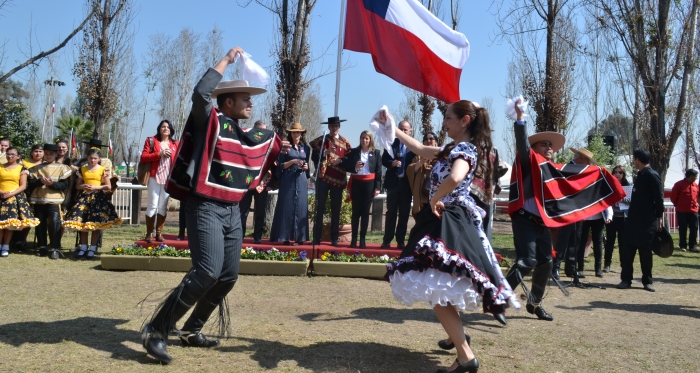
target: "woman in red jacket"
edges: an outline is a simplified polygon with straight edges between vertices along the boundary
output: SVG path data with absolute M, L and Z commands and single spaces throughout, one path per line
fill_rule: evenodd
M 162 120 L 158 126 L 156 135 L 152 137 L 147 138 L 141 155 L 141 162 L 148 162 L 151 164 L 150 171 L 150 177 L 148 183 L 148 201 L 146 211 L 146 223 L 147 229 L 145 241 L 149 243 L 153 241 L 153 231 L 155 226 L 156 232 L 155 241 L 163 242 L 162 232 L 166 218 L 169 195 L 165 190 L 165 186 L 172 166 L 175 162 L 175 159 L 178 142 L 172 137 L 174 134 L 174 129 L 171 123 L 167 120 Z

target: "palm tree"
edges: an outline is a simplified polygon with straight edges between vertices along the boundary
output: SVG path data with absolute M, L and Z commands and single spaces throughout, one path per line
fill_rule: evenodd
M 58 127 L 60 139 L 69 141 L 71 129 L 75 130 L 74 131 L 77 143 L 86 142 L 92 138 L 92 132 L 94 128 L 94 124 L 90 120 L 85 120 L 80 117 L 70 116 L 62 117 L 58 119 Z

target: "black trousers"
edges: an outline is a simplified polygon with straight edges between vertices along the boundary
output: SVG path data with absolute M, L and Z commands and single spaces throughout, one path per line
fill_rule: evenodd
M 331 214 L 330 237 L 333 242 L 337 242 L 339 235 L 340 211 L 342 204 L 342 196 L 343 188 L 331 185 L 319 178 L 316 183 L 316 188 L 315 192 L 316 200 L 316 206 L 313 233 L 314 231 L 313 239 L 315 243 L 319 243 L 321 240 L 323 225 L 323 219 L 325 211 L 325 205 L 330 192 Z
M 573 266 L 570 270 L 575 270 L 576 253 L 579 245 L 579 241 L 581 234 L 582 226 L 582 222 L 576 222 L 559 228 L 557 238 L 557 242 L 555 247 L 556 257 L 554 260 L 554 267 L 558 269 L 560 268 L 560 263 L 565 260 L 570 267 Z
M 241 215 L 241 223 L 244 234 L 248 215 L 249 213 L 253 198 L 255 199 L 254 206 L 254 229 L 253 236 L 254 240 L 261 240 L 262 238 L 265 222 L 265 212 L 268 194 L 267 189 L 260 193 L 253 189 L 248 191 L 240 202 L 239 207 Z
M 698 223 L 698 214 L 691 212 L 676 212 L 677 217 L 679 226 L 679 247 L 682 249 L 691 248 L 695 248 L 697 245 Z M 689 238 L 686 242 L 686 236 L 689 229 Z
M 653 260 L 651 248 L 639 248 L 625 244 L 621 250 L 621 262 L 622 266 L 621 275 L 621 280 L 626 281 L 631 283 L 633 279 L 633 265 L 637 250 L 639 252 L 642 274 L 642 284 L 653 284 L 652 276 Z
M 516 213 L 511 218 L 513 234 L 513 238 L 516 252 L 516 261 L 525 261 L 529 267 L 534 267 L 539 264 L 543 264 L 552 260 L 551 253 L 551 236 L 548 228 L 544 226 L 532 221 L 520 214 Z
M 411 210 L 412 192 L 407 177 L 399 178 L 398 185 L 390 189 L 387 189 L 387 209 L 385 221 L 385 233 L 383 239 L 383 244 L 389 245 L 395 236 L 397 244 L 404 245 L 408 221 Z M 398 224 L 397 221 L 397 213 L 398 215 Z
M 40 222 L 36 228 L 36 232 L 38 247 L 47 247 L 60 250 L 61 246 L 60 238 L 61 220 L 59 205 L 51 204 L 34 204 L 34 212 L 35 216 Z M 47 242 L 47 231 L 50 242 L 49 246 Z
M 186 228 L 186 210 L 185 205 L 186 203 L 181 202 L 179 212 L 179 230 L 184 233 Z
M 602 219 L 588 220 L 584 220 L 582 223 L 582 229 L 577 256 L 578 271 L 584 271 L 584 254 L 589 230 L 591 233 L 596 269 L 602 265 L 603 232 L 605 225 L 605 221 Z
M 374 180 L 368 180 L 364 181 L 358 180 L 353 180 L 352 185 L 352 216 L 351 220 L 352 230 L 352 241 L 355 242 L 358 232 L 358 228 L 359 226 L 360 238 L 363 242 L 364 240 L 368 229 L 369 219 L 369 214 L 374 198 Z
M 617 236 L 618 243 L 618 247 L 620 250 L 620 261 L 622 260 L 621 255 L 621 249 L 623 246 L 623 236 L 625 221 L 625 216 L 614 216 L 611 223 L 606 225 L 606 238 L 605 242 L 604 265 L 607 266 L 611 265 L 612 256 L 614 248 L 616 237 Z

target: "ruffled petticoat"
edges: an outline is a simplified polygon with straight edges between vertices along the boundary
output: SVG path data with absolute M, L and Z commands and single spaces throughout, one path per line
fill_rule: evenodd
M 442 219 L 435 217 L 429 207 L 421 211 L 416 220 L 416 224 L 411 232 L 406 248 L 402 253 L 400 259 L 387 265 L 387 274 L 385 278 L 389 280 L 395 299 L 408 305 L 423 301 L 431 307 L 450 304 L 461 310 L 475 311 L 481 303 L 484 312 L 497 314 L 502 313 L 510 306 L 521 308 L 502 273 L 490 244 L 481 228 L 481 220 L 477 210 L 470 211 L 461 206 L 446 206 Z
M 410 306 L 416 303 L 425 302 L 432 308 L 438 305 L 445 306 L 449 303 L 461 310 L 470 311 L 478 310 L 483 298 L 474 290 L 471 278 L 461 277 L 456 277 L 433 268 L 429 268 L 421 272 L 412 270 L 404 273 L 397 271 L 389 277 L 393 295 L 396 300 Z

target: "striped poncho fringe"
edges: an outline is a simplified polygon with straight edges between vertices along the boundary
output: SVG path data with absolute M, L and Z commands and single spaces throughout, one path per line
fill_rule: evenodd
M 248 190 L 258 186 L 276 159 L 281 147 L 281 140 L 273 131 L 256 129 L 242 129 L 237 125 L 224 121 L 219 121 L 222 116 L 215 108 L 211 113 L 204 142 L 201 161 L 195 164 L 193 175 L 187 173 L 190 162 L 198 162 L 192 158 L 194 154 L 192 115 L 188 118 L 177 154 L 175 164 L 171 171 L 165 189 L 173 198 L 184 201 L 192 194 L 228 203 L 240 201 Z
M 600 212 L 620 201 L 626 195 L 619 181 L 604 168 L 590 165 L 562 164 L 555 164 L 531 150 L 530 159 L 534 196 L 541 217 L 546 227 L 555 228 L 574 223 L 580 221 Z M 522 168 L 520 164 L 520 158 L 516 157 L 511 178 L 508 212 L 511 216 L 524 206 L 523 181 Z

